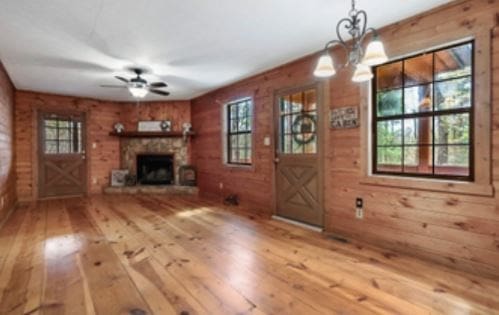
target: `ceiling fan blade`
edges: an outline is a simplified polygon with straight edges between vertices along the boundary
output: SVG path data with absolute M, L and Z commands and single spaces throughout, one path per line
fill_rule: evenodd
M 153 89 L 149 89 L 150 92 L 153 93 L 164 96 L 169 96 L 170 94 L 169 92 Z
M 157 88 L 161 88 L 169 86 L 166 83 L 162 82 L 154 82 L 156 83 L 152 83 L 151 82 L 150 87 Z
M 126 86 L 118 85 L 100 85 L 100 87 L 107 88 L 127 88 Z
M 129 82 L 127 79 L 120 76 L 115 76 L 115 78 L 124 82 L 127 83 Z

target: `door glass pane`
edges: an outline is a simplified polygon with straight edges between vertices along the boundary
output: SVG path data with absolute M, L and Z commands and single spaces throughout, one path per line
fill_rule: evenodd
M 66 118 L 59 118 L 55 115 L 51 115 L 50 118 L 43 119 L 43 126 L 44 150 L 45 154 L 68 154 L 81 153 L 83 148 L 82 137 L 82 126 L 80 121 Z
M 280 131 L 281 144 L 280 145 L 281 153 L 288 154 L 317 154 L 317 102 L 315 89 L 311 89 L 281 97 L 280 102 L 281 106 Z M 288 99 L 290 103 L 289 109 L 286 104 Z

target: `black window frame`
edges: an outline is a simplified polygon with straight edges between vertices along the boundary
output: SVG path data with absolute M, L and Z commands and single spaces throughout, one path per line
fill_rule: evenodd
M 373 67 L 372 93 L 372 124 L 371 128 L 372 142 L 372 175 L 385 175 L 403 177 L 426 178 L 440 180 L 451 180 L 467 182 L 473 182 L 475 178 L 475 172 L 474 161 L 475 157 L 474 134 L 475 88 L 475 51 L 476 47 L 474 39 L 453 44 L 396 59 Z M 469 114 L 469 141 L 467 145 L 469 146 L 468 176 L 439 174 L 435 174 L 435 145 L 435 119 L 442 116 L 464 113 Z M 404 172 L 405 149 L 404 136 L 404 121 L 408 119 L 427 118 L 430 117 L 432 122 L 431 142 L 432 154 L 432 174 L 418 173 Z M 402 80 L 400 88 L 402 92 L 402 112 L 401 114 L 378 117 L 377 90 L 377 68 L 395 63 L 402 62 Z M 401 146 L 401 171 L 388 171 L 378 170 L 377 160 L 378 156 L 377 131 L 378 122 L 383 121 L 396 121 L 398 120 L 402 121 L 401 130 L 402 141 Z M 435 65 L 435 54 L 438 52 L 470 44 L 471 44 L 471 71 L 470 75 L 458 76 L 444 79 L 436 80 L 435 77 L 436 70 Z M 470 78 L 471 83 L 470 96 L 470 107 L 440 110 L 436 110 L 435 83 L 446 82 L 462 78 Z M 405 86 L 405 73 L 404 66 L 406 60 L 422 56 L 428 54 L 432 54 L 432 81 Z M 426 85 L 431 85 L 432 93 L 432 111 L 405 114 L 405 89 L 408 87 L 423 86 Z M 389 90 L 396 90 L 397 88 L 386 89 Z
M 251 166 L 253 162 L 253 114 L 253 100 L 250 98 L 246 98 L 231 102 L 226 105 L 226 126 L 227 130 L 226 135 L 226 164 L 230 165 L 239 166 Z M 250 162 L 233 161 L 232 156 L 233 150 L 238 150 L 242 148 L 240 146 L 234 148 L 232 147 L 231 136 L 238 136 L 241 135 L 249 135 L 250 141 L 246 146 L 242 147 L 249 152 L 249 155 L 248 155 Z M 236 130 L 232 130 L 231 122 L 235 120 L 238 121 L 242 117 L 243 117 L 249 120 L 249 129 L 239 130 L 239 126 Z M 239 106 L 244 106 L 242 105 L 249 106 L 249 109 L 246 116 L 239 116 Z M 231 110 L 233 107 L 237 107 L 236 114 L 236 118 L 232 117 Z

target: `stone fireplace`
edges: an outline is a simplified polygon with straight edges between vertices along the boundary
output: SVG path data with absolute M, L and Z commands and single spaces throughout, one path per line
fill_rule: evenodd
M 137 176 L 137 182 L 144 185 L 166 185 L 170 184 L 175 185 L 179 185 L 179 168 L 188 164 L 188 147 L 186 142 L 181 138 L 128 138 L 121 141 L 121 168 L 129 170 L 130 174 Z M 142 168 L 142 162 L 149 162 L 149 166 Z M 169 175 L 172 178 L 166 179 Z
M 136 158 L 137 162 L 137 183 L 141 185 L 170 185 L 174 183 L 174 174 L 173 155 L 167 154 L 138 154 Z

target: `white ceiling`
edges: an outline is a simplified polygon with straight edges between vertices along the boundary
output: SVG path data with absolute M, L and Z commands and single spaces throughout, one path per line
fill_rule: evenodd
M 144 77 L 149 80 L 164 80 L 171 86 L 167 89 L 172 93 L 167 99 L 178 100 L 191 98 L 321 49 L 327 40 L 334 38 L 334 29 L 338 20 L 348 14 L 350 0 L 105 0 L 0 0 L 0 57 L 15 85 L 19 89 L 112 100 L 132 100 L 126 90 L 99 88 L 100 84 L 119 84 L 114 75 L 131 76 L 124 69 L 130 66 L 146 66 L 152 71 Z M 370 26 L 380 27 L 427 10 L 450 0 L 357 0 L 357 7 L 368 12 Z M 149 96 L 146 100 L 166 99 Z

